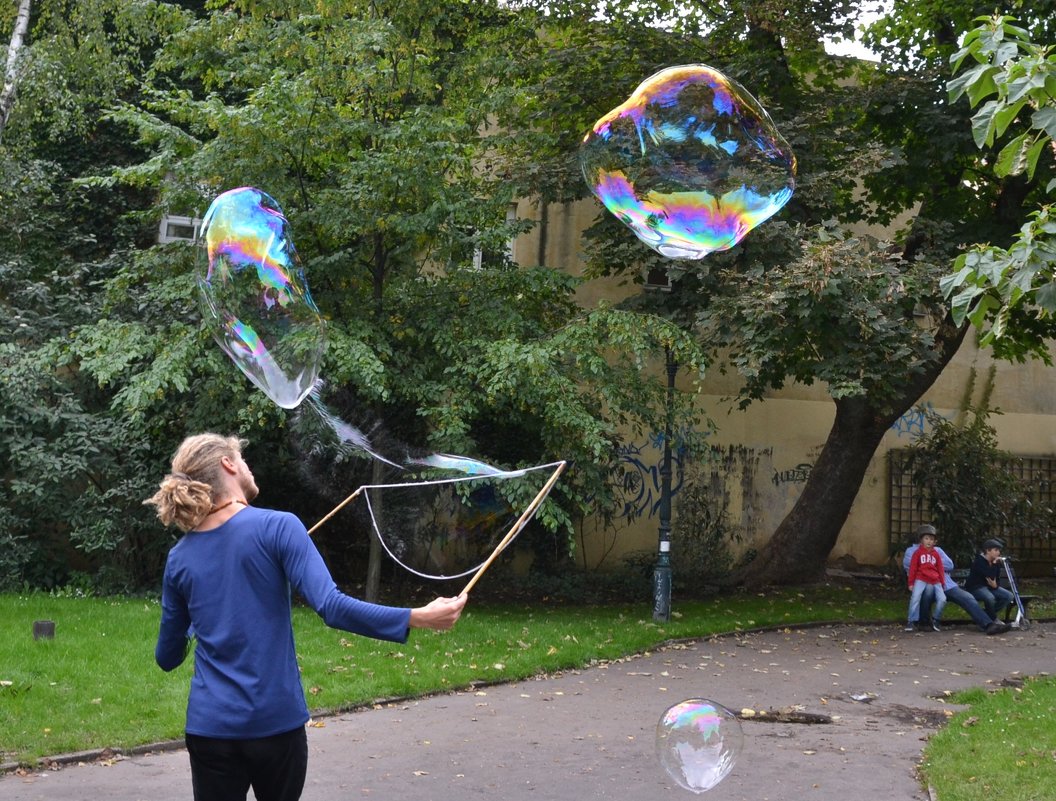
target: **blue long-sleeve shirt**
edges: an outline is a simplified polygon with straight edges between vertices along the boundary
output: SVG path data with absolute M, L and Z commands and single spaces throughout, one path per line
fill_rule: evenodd
M 264 737 L 293 730 L 309 719 L 296 656 L 291 617 L 291 588 L 300 594 L 330 627 L 378 639 L 404 643 L 408 637 L 410 610 L 362 602 L 340 592 L 301 522 L 291 514 L 247 507 L 218 527 L 204 532 L 188 532 L 169 552 L 163 581 L 161 621 L 155 655 L 159 667 L 171 671 L 185 660 L 191 628 L 197 640 L 194 672 L 187 707 L 186 732 L 197 735 L 231 739 Z

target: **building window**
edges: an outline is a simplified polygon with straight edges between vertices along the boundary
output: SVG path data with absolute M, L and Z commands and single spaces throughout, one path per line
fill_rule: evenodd
M 185 241 L 194 242 L 197 238 L 201 228 L 202 220 L 198 218 L 164 214 L 160 223 L 157 240 L 160 245 L 178 241 Z
M 644 286 L 646 290 L 671 292 L 672 287 L 670 273 L 666 267 L 653 267 L 644 270 Z
M 505 262 L 513 263 L 515 237 L 511 237 L 506 240 L 502 253 L 489 252 L 482 248 L 478 242 L 474 249 L 472 259 L 472 267 L 478 271 L 486 265 L 493 265 Z M 517 203 L 510 203 L 507 209 L 506 221 L 509 225 L 515 223 L 517 219 Z

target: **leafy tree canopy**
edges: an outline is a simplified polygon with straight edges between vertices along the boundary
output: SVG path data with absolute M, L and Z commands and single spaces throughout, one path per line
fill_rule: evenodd
M 943 287 L 958 321 L 967 319 L 983 333 L 982 343 L 991 345 L 999 356 L 1020 361 L 1033 356 L 1051 364 L 1050 341 L 1056 333 L 1056 283 L 1053 278 L 1056 261 L 1056 223 L 1050 198 L 1056 189 L 1056 178 L 1049 177 L 1056 152 L 1056 56 L 1053 45 L 1035 43 L 1030 32 L 1009 15 L 978 18 L 976 26 L 964 38 L 962 46 L 950 59 L 957 76 L 948 85 L 950 97 L 954 100 L 965 97 L 976 111 L 971 121 L 975 145 L 997 155 L 987 162 L 988 171 L 981 180 L 1017 180 L 1022 183 L 1045 183 L 1045 203 L 1025 217 L 1010 245 L 983 243 L 959 256 L 954 264 L 955 272 L 943 278 Z
M 80 452 L 67 446 L 89 423 L 105 428 L 84 440 L 114 458 L 90 476 L 89 459 L 63 465 L 62 471 L 99 485 L 99 497 L 86 519 L 82 551 L 114 553 L 128 524 L 105 531 L 97 524 L 105 504 L 122 506 L 163 553 L 166 542 L 139 503 L 183 434 L 208 428 L 247 435 L 262 487 L 284 496 L 261 500 L 316 518 L 371 474 L 364 461 L 337 467 L 314 462 L 291 432 L 297 421 L 254 391 L 201 329 L 193 276 L 199 253 L 187 245 L 146 246 L 161 212 L 200 216 L 213 196 L 236 185 L 257 185 L 281 200 L 316 301 L 327 317 L 330 342 L 323 372 L 335 411 L 374 436 L 516 465 L 562 456 L 577 464 L 539 519 L 566 537 L 573 516 L 614 507 L 611 469 L 621 430 L 660 427 L 665 388 L 642 365 L 668 347 L 690 368 L 702 364 L 695 340 L 661 316 L 603 307 L 585 312 L 573 302 L 578 280 L 546 268 L 514 269 L 504 249 L 525 223 L 506 219 L 518 188 L 510 170 L 519 134 L 497 124 L 501 109 L 521 100 L 520 52 L 540 47 L 536 17 L 487 3 L 238 2 L 210 4 L 134 3 L 137 18 L 161 19 L 131 46 L 100 61 L 112 70 L 103 89 L 87 85 L 77 97 L 87 130 L 34 109 L 56 110 L 58 103 L 28 101 L 16 107 L 19 150 L 10 167 L 26 183 L 36 174 L 25 167 L 62 136 L 109 134 L 107 155 L 40 166 L 36 190 L 43 198 L 65 193 L 53 206 L 60 221 L 76 195 L 113 199 L 94 210 L 94 224 L 123 225 L 129 234 L 92 253 L 77 315 L 58 313 L 53 328 L 11 343 L 6 375 L 27 374 L 27 390 L 4 401 L 7 425 L 37 439 L 39 449 L 20 449 L 16 537 L 32 536 L 24 499 L 32 494 L 53 510 L 51 529 L 59 533 L 69 520 L 61 483 L 43 479 Z M 19 252 L 42 282 L 31 310 L 12 267 L 10 304 L 40 317 L 75 271 L 59 260 L 45 224 L 25 206 L 36 244 Z M 33 58 L 56 58 L 40 21 L 30 51 Z M 118 455 L 137 454 L 135 483 L 122 476 Z M 68 412 L 48 415 L 58 404 L 42 391 L 46 385 L 69 400 Z M 125 4 L 98 5 L 109 31 Z M 45 96 L 30 75 L 23 98 Z M 91 128 L 97 106 L 110 109 L 101 123 Z M 37 472 L 22 469 L 32 456 Z M 16 465 L 13 447 L 4 462 Z

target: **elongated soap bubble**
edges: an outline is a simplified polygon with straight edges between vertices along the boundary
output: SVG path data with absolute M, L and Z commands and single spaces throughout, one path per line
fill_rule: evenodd
M 288 223 L 277 202 L 259 189 L 244 187 L 224 192 L 213 201 L 204 217 L 201 234 L 208 257 L 206 265 L 200 262 L 197 276 L 203 320 L 220 346 L 249 379 L 281 407 L 289 409 L 297 407 L 315 385 L 326 346 L 325 324 L 311 297 L 294 245 Z
M 662 715 L 656 728 L 656 750 L 659 761 L 671 778 L 681 787 L 699 794 L 711 789 L 725 778 L 735 765 L 743 744 L 743 736 L 739 719 L 728 709 L 710 700 L 699 698 L 692 698 L 671 706 Z
M 305 442 L 306 451 L 329 452 L 334 456 L 359 455 L 366 455 L 402 471 L 402 466 L 382 455 L 373 445 L 367 435 L 332 412 L 324 402 L 322 396 L 326 383 L 318 379 L 308 393 L 308 401 L 299 411 L 295 419 L 297 434 Z
M 699 259 L 710 253 L 729 249 L 788 202 L 795 187 L 796 160 L 790 148 L 761 104 L 738 83 L 707 65 L 693 64 L 663 69 L 640 84 L 628 100 L 599 119 L 586 135 L 580 149 L 580 164 L 588 186 L 603 204 L 647 245 L 670 259 Z
M 411 458 L 408 462 L 412 465 L 419 465 L 439 470 L 452 472 L 469 476 L 512 476 L 523 475 L 523 470 L 506 471 L 478 460 L 463 456 L 436 453 L 420 458 Z

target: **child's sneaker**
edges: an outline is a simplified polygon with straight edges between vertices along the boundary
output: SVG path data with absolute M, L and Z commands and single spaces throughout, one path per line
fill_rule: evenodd
M 906 626 L 904 630 L 906 632 L 915 632 L 916 628 L 914 624 L 911 622 L 906 624 Z
M 933 622 L 932 625 L 932 630 L 935 632 L 941 632 L 942 630 L 938 622 Z

